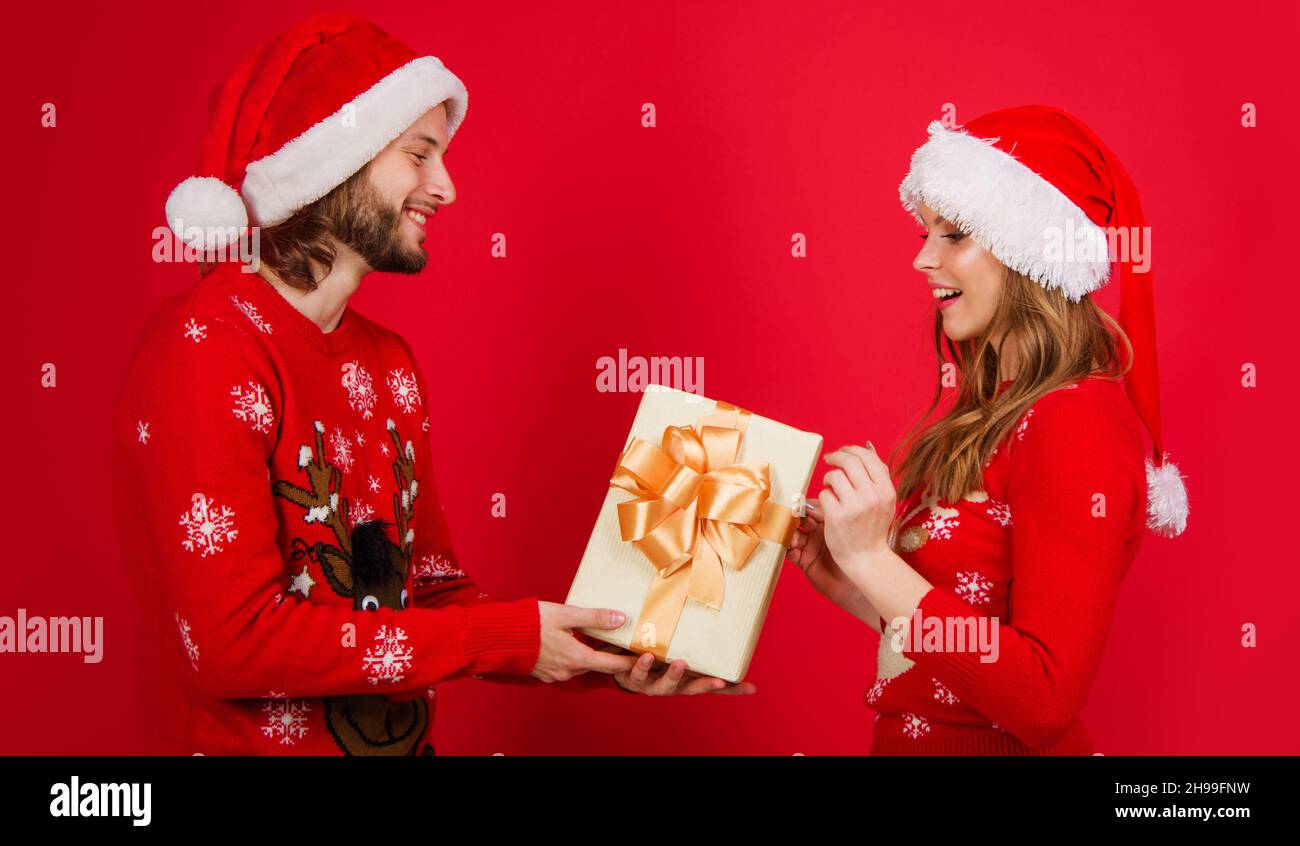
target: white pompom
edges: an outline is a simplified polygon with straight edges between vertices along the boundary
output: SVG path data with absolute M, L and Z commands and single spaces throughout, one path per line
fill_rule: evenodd
M 1149 458 L 1146 462 L 1146 470 L 1148 493 L 1148 504 L 1147 525 L 1150 530 L 1164 537 L 1175 537 L 1185 530 L 1189 510 L 1188 495 L 1181 475 L 1175 465 L 1167 460 L 1167 456 L 1162 458 L 1162 465 L 1157 468 Z
M 220 249 L 238 239 L 240 232 L 248 226 L 248 213 L 242 198 L 234 189 L 215 177 L 189 177 L 174 187 L 165 204 L 165 212 L 168 224 L 185 243 L 199 250 Z

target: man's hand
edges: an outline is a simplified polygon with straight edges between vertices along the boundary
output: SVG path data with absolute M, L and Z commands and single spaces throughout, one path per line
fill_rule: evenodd
M 615 682 L 625 690 L 650 696 L 691 695 L 702 693 L 737 694 L 751 694 L 756 692 L 756 686 L 748 682 L 732 684 L 722 679 L 687 672 L 687 663 L 681 659 L 674 660 L 656 680 L 650 673 L 654 660 L 653 653 L 643 653 L 629 671 L 615 673 Z
M 541 641 L 539 657 L 531 675 L 547 683 L 567 680 L 592 670 L 609 674 L 629 671 L 636 661 L 631 655 L 617 655 L 591 648 L 576 638 L 572 630 L 578 628 L 617 629 L 626 622 L 622 612 L 605 609 L 591 609 L 540 601 Z

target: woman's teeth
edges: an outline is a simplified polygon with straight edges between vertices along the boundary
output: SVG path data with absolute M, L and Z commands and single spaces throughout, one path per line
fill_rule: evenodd
M 932 289 L 933 295 L 936 299 L 950 299 L 960 295 L 961 291 L 957 289 L 934 288 Z
M 418 224 L 422 226 L 426 223 L 427 217 L 420 213 L 407 208 L 406 213 L 408 217 Z

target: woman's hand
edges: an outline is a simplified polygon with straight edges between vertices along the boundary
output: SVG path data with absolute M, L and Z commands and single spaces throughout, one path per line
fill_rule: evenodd
M 686 662 L 681 659 L 674 660 L 658 678 L 653 677 L 650 671 L 654 662 L 654 655 L 648 652 L 642 654 L 633 667 L 629 671 L 614 673 L 615 683 L 625 690 L 650 696 L 689 695 L 704 693 L 735 694 L 751 694 L 756 692 L 756 686 L 748 682 L 732 684 L 722 679 L 704 676 L 688 671 Z
M 824 460 L 837 468 L 825 475 L 826 488 L 818 495 L 825 521 L 824 530 L 825 544 L 834 560 L 844 567 L 852 568 L 879 555 L 889 553 L 888 532 L 895 516 L 896 494 L 887 466 L 868 440 L 866 448 L 851 444 L 825 456 Z
M 799 567 L 815 589 L 833 603 L 846 610 L 854 611 L 860 594 L 857 588 L 838 565 L 826 546 L 824 520 L 818 501 L 805 501 L 805 515 L 801 519 L 787 552 L 787 559 Z

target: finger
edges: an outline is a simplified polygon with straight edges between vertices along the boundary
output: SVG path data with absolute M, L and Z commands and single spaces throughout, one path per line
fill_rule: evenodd
M 610 674 L 630 671 L 635 665 L 638 658 L 625 654 L 618 655 L 583 647 L 579 661 L 580 665 L 578 669 L 583 672 L 592 670 Z
M 810 549 L 805 538 L 802 544 L 797 547 L 792 546 L 786 550 L 786 557 L 790 560 L 802 567 L 802 561 L 805 557 L 809 557 Z M 796 532 L 796 536 L 800 533 Z
M 750 695 L 756 693 L 757 689 L 756 685 L 750 682 L 742 682 L 737 684 L 728 684 L 722 688 L 718 689 L 712 692 L 724 695 Z
M 562 627 L 570 628 L 618 629 L 627 621 L 625 615 L 621 612 L 610 609 L 596 609 L 565 605 L 558 616 Z
M 861 446 L 852 445 L 844 447 L 844 451 L 853 455 L 859 460 L 870 477 L 871 483 L 877 490 L 881 490 L 884 483 L 889 483 L 890 476 L 888 467 L 875 451 Z
M 635 690 L 641 690 L 647 682 L 650 669 L 653 665 L 654 661 L 654 655 L 648 652 L 641 655 L 637 660 L 633 668 L 628 675 L 627 686 Z
M 728 685 L 724 680 L 710 677 L 698 677 L 689 680 L 679 688 L 678 695 L 695 695 L 706 693 L 719 692 Z
M 838 504 L 853 500 L 857 493 L 854 487 L 842 470 L 836 470 L 827 474 L 824 480 L 830 487 L 836 495 Z M 833 510 L 828 509 L 829 514 L 835 514 Z
M 659 679 L 654 682 L 651 688 L 653 695 L 672 695 L 685 675 L 686 669 L 686 661 L 678 659 L 672 662 Z
M 840 512 L 840 502 L 834 491 L 828 488 L 824 488 L 819 495 L 819 501 L 822 507 L 822 511 L 829 518 L 838 516 Z
M 873 485 L 873 479 L 867 467 L 858 451 L 867 452 L 864 448 L 851 445 L 842 448 L 838 451 L 827 456 L 825 460 L 833 465 L 842 467 L 853 483 L 858 488 L 867 487 Z
M 894 489 L 888 465 L 868 441 L 868 448 L 864 449 L 862 457 L 876 487 L 883 495 L 887 492 L 892 494 Z

